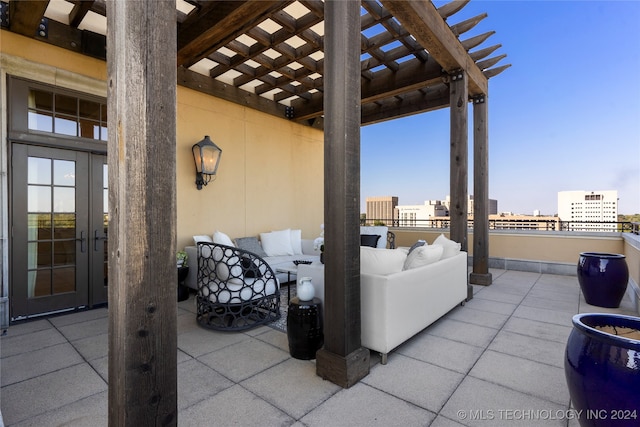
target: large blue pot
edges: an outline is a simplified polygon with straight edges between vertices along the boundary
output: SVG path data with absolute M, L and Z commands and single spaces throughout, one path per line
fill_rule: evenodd
M 631 328 L 640 331 L 640 318 L 631 316 L 602 313 L 586 313 L 573 316 L 573 329 L 569 336 L 566 348 L 565 367 L 566 379 L 573 407 L 577 412 L 581 427 L 640 426 L 640 340 L 627 338 L 597 329 L 597 327 L 610 326 L 617 328 Z
M 577 269 L 578 280 L 583 294 L 587 303 L 596 306 L 610 308 L 618 308 L 627 288 L 629 274 L 628 269 L 624 255 L 618 254 L 594 252 L 584 252 L 580 254 Z

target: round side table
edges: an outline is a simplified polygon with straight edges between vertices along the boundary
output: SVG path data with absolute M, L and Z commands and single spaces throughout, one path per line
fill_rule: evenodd
M 186 301 L 189 297 L 189 288 L 183 284 L 189 272 L 189 267 L 185 266 L 183 267 L 178 267 L 178 275 L 177 298 L 178 301 Z
M 319 298 L 314 298 L 310 301 L 302 301 L 297 297 L 293 297 L 289 303 L 287 317 L 287 332 L 290 354 L 293 358 L 305 360 L 315 359 L 316 351 L 322 347 L 324 342 L 323 327 L 323 314 L 322 303 Z

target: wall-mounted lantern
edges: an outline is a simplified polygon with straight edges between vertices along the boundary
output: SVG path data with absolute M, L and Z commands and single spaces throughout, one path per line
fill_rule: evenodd
M 222 152 L 222 150 L 210 140 L 209 136 L 207 135 L 199 142 L 193 145 L 192 149 L 196 170 L 196 179 L 195 183 L 199 191 L 204 184 L 206 186 L 215 177 L 219 164 Z

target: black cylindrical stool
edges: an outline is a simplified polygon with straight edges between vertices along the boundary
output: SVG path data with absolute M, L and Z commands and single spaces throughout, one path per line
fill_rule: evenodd
M 310 301 L 302 301 L 297 297 L 293 297 L 289 304 L 287 318 L 287 333 L 290 353 L 293 358 L 306 360 L 315 359 L 316 351 L 322 347 L 324 340 L 323 332 L 322 303 L 319 298 L 314 298 Z
M 189 272 L 189 267 L 186 266 L 182 267 L 178 267 L 178 278 L 177 297 L 177 301 L 183 301 L 189 299 L 189 289 L 184 283 L 185 280 Z

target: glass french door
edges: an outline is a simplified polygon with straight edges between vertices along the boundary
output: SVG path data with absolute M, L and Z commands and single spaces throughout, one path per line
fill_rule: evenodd
M 18 144 L 12 144 L 12 187 L 11 316 L 13 320 L 46 313 L 101 304 L 107 301 L 106 237 L 107 231 L 106 174 L 106 156 L 77 151 Z

